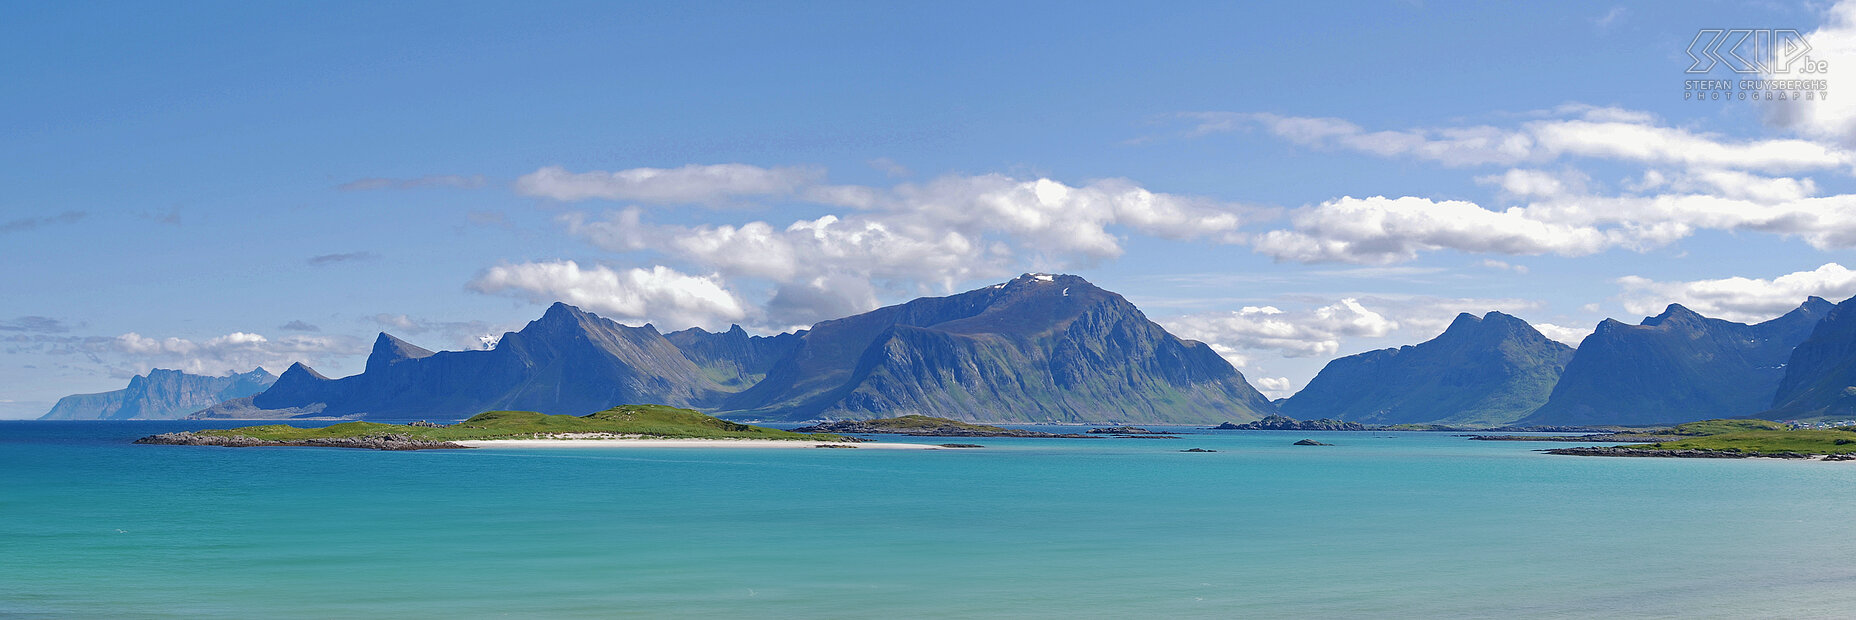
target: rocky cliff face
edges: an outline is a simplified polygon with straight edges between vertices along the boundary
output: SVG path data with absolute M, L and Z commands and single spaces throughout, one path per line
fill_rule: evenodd
M 805 332 L 785 333 L 774 336 L 751 336 L 739 326 L 735 325 L 725 332 L 713 333 L 695 327 L 664 335 L 666 339 L 679 349 L 685 357 L 706 371 L 712 378 L 725 387 L 744 388 L 760 381 L 776 363 L 791 353 Z
M 179 419 L 198 409 L 228 400 L 251 396 L 269 387 L 278 378 L 261 368 L 247 372 L 223 376 L 193 375 L 176 370 L 156 369 L 147 374 L 133 377 L 126 388 L 109 392 L 68 396 L 59 400 L 51 410 L 39 419 L 52 420 L 92 420 Z
M 1205 422 L 1255 419 L 1275 410 L 1237 371 L 1204 344 L 1178 339 L 1147 319 L 1131 303 L 1078 277 L 1030 274 L 1007 283 L 946 297 L 926 298 L 816 325 L 799 339 L 797 347 L 756 386 L 721 401 L 727 415 L 768 419 L 873 418 L 916 413 L 960 420 L 1039 422 Z
M 1814 328 L 1810 335 L 1792 351 L 1785 366 L 1785 373 L 1778 385 L 1772 403 L 1772 410 L 1761 414 L 1764 419 L 1780 419 L 1831 417 L 1856 417 L 1856 297 L 1836 304 Z
M 1544 403 L 1573 354 L 1572 348 L 1547 338 L 1523 320 L 1497 311 L 1478 317 L 1463 313 L 1440 335 L 1424 343 L 1344 357 L 1330 362 L 1305 388 L 1279 406 L 1285 415 L 1307 418 L 1326 417 L 1377 424 L 1422 423 L 1499 426 L 1524 417 Z
M 1665 424 L 1755 414 L 1770 407 L 1791 354 L 1833 306 L 1827 301 L 1814 296 L 1798 308 L 1776 319 L 1751 325 L 1704 317 L 1682 306 L 1672 304 L 1663 313 L 1634 326 L 1611 320 L 1600 323 L 1595 332 L 1583 341 L 1545 405 L 1519 423 L 1571 425 L 1596 424 Z

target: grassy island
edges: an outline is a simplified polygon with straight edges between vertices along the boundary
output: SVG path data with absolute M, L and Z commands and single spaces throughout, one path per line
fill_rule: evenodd
M 416 449 L 460 441 L 510 440 L 643 439 L 784 440 L 837 443 L 850 441 L 841 435 L 819 433 L 799 433 L 735 423 L 687 409 L 658 405 L 625 405 L 582 416 L 553 415 L 524 411 L 495 411 L 482 413 L 456 424 L 389 424 L 361 421 L 340 423 L 323 427 L 305 428 L 278 424 L 198 431 L 186 434 L 199 439 L 192 444 L 234 439 L 237 443 L 218 441 L 210 445 L 347 445 L 339 442 L 385 441 L 415 447 L 382 449 Z M 150 443 L 182 443 L 176 440 Z

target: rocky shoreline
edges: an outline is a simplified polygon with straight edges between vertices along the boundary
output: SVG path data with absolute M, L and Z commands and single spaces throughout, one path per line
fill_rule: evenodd
M 858 420 L 849 420 L 824 423 L 792 429 L 793 432 L 809 433 L 856 434 L 887 434 L 928 437 L 1010 437 L 1033 438 L 1092 438 L 1085 434 L 1062 434 L 994 427 L 996 430 L 978 429 L 949 424 L 945 425 L 899 429 Z
M 176 432 L 159 434 L 137 439 L 134 444 L 236 447 L 272 447 L 291 446 L 349 448 L 398 451 L 440 449 L 468 449 L 471 447 L 451 442 L 414 439 L 403 435 L 385 435 L 369 437 L 343 438 L 314 438 L 285 441 L 273 441 L 241 436 L 204 435 L 191 432 Z
M 1588 446 L 1539 450 L 1549 454 L 1586 456 L 1637 457 L 1668 458 L 1713 458 L 1732 459 L 1755 458 L 1804 459 L 1816 458 L 1816 455 L 1794 452 L 1759 453 L 1755 452 L 1734 452 L 1715 450 L 1678 449 L 1673 450 L 1619 447 L 1592 447 Z
M 1692 437 L 1668 435 L 1590 434 L 1588 435 L 1468 435 L 1469 440 L 1490 441 L 1535 441 L 1558 442 L 1584 442 L 1649 443 L 1678 441 Z
M 1210 430 L 1287 430 L 1310 431 L 1365 431 L 1370 429 L 1362 423 L 1327 419 L 1301 421 L 1281 415 L 1271 415 L 1259 420 L 1243 424 L 1227 422 L 1211 428 Z

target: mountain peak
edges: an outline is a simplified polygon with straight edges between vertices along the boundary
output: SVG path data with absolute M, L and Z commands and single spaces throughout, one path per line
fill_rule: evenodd
M 433 355 L 432 351 L 411 344 L 382 331 L 378 336 L 366 363 L 367 370 L 371 371 L 402 360 L 423 358 Z
M 1706 320 L 1704 316 L 1678 303 L 1670 303 L 1662 313 L 1656 316 L 1645 318 L 1640 325 L 1651 326 L 1660 325 L 1672 319 L 1681 322 L 1696 323 Z
M 309 378 L 320 380 L 327 380 L 327 378 L 303 363 L 301 362 L 295 362 L 279 376 L 280 382 L 287 378 L 301 380 L 305 374 Z

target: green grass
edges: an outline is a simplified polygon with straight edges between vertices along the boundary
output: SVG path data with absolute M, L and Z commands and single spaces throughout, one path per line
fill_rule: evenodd
M 415 439 L 446 441 L 532 438 L 538 434 L 563 433 L 607 433 L 662 438 L 733 439 L 766 439 L 844 442 L 843 436 L 820 433 L 797 433 L 730 422 L 690 410 L 661 405 L 625 405 L 583 416 L 553 415 L 523 411 L 495 411 L 482 413 L 460 423 L 440 428 L 361 422 L 346 422 L 318 428 L 302 428 L 284 425 L 268 425 L 200 431 L 203 435 L 244 436 L 262 440 L 283 441 L 316 438 L 354 438 L 387 435 L 403 435 Z
M 1685 449 L 1756 453 L 1792 452 L 1810 454 L 1845 454 L 1856 453 L 1856 433 L 1838 430 L 1752 430 L 1694 437 L 1677 441 L 1631 446 L 1653 449 Z
M 1680 424 L 1671 428 L 1668 434 L 1681 435 L 1707 436 L 1748 431 L 1779 431 L 1790 430 L 1787 425 L 1777 422 L 1755 419 L 1714 419 Z

